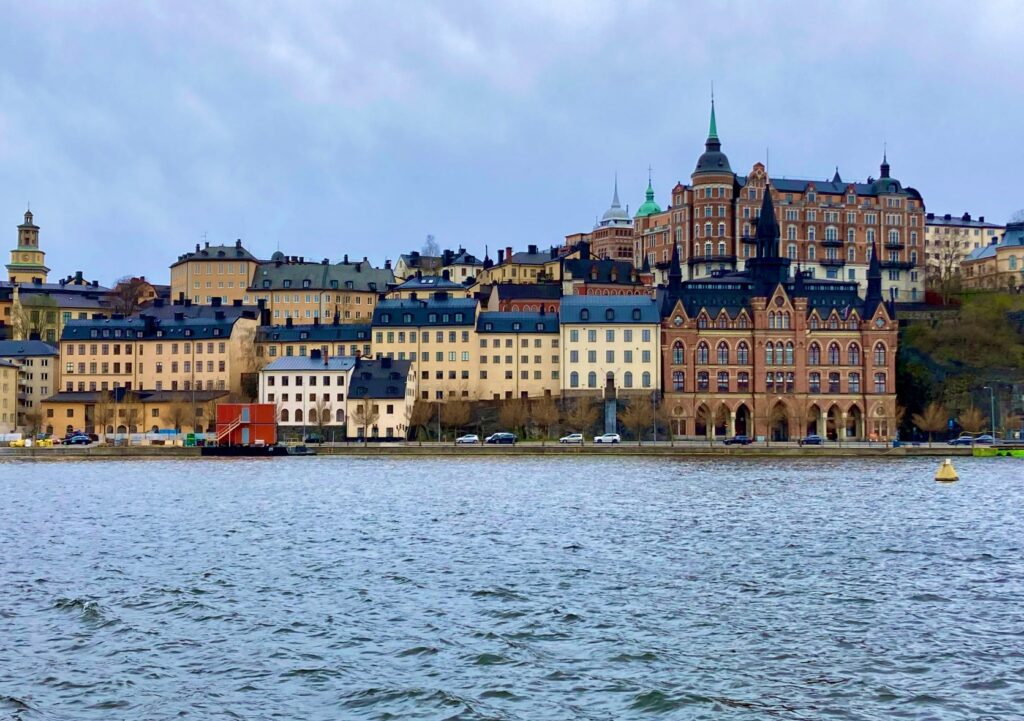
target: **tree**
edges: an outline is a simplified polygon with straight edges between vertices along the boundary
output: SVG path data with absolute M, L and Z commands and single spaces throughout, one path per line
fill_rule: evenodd
M 928 435 L 929 446 L 931 446 L 934 433 L 942 431 L 946 428 L 948 414 L 944 406 L 937 402 L 933 401 L 927 405 L 921 414 L 912 414 L 912 423 L 920 430 Z
M 591 397 L 579 397 L 567 411 L 565 419 L 569 426 L 576 431 L 584 435 L 592 429 L 599 417 L 599 409 Z
M 1011 438 L 1013 432 L 1022 428 L 1023 420 L 1021 414 L 1011 411 L 1007 411 L 1003 416 L 1001 425 L 1003 438 Z
M 364 445 L 368 444 L 369 431 L 370 427 L 374 425 L 379 417 L 379 411 L 376 404 L 372 403 L 371 399 L 363 398 L 359 403 L 353 415 L 353 419 L 358 427 L 362 429 L 362 433 Z
M 191 414 L 191 410 L 190 405 L 182 401 L 174 401 L 166 406 L 162 419 L 172 427 L 176 433 L 181 433 L 182 427 Z
M 332 407 L 330 402 L 322 396 L 315 401 L 314 408 L 316 415 L 315 425 L 320 439 L 321 444 L 325 437 L 326 428 L 330 423 L 332 419 Z
M 641 445 L 643 432 L 652 426 L 654 419 L 654 415 L 653 408 L 642 398 L 637 398 L 630 402 L 630 403 L 621 414 L 620 419 L 625 427 L 629 429 L 636 435 L 638 445 Z
M 240 338 L 238 344 L 239 354 L 235 363 L 232 368 L 237 370 L 239 382 L 239 391 L 244 402 L 254 402 L 258 400 L 258 384 L 259 372 L 270 362 L 261 352 L 263 348 L 257 348 L 256 341 L 257 327 L 239 329 Z
M 43 418 L 42 412 L 38 408 L 33 408 L 26 411 L 23 415 L 24 426 L 32 438 L 39 432 Z
M 410 429 L 417 429 L 417 436 L 420 437 L 427 434 L 427 428 L 433 417 L 433 409 L 429 403 L 421 400 L 416 400 L 411 406 L 407 405 L 407 424 Z
M 101 391 L 97 393 L 93 408 L 93 422 L 95 431 L 106 443 L 106 428 L 113 423 L 115 415 L 114 402 L 112 394 L 108 391 Z
M 498 419 L 501 426 L 508 429 L 513 432 L 521 429 L 529 421 L 529 409 L 527 403 L 520 399 L 507 399 L 501 403 L 498 413 Z
M 468 401 L 462 400 L 452 400 L 442 405 L 441 412 L 441 420 L 443 425 L 448 428 L 457 432 L 463 428 L 470 422 L 472 414 L 472 408 Z
M 958 422 L 963 430 L 968 433 L 978 433 L 988 426 L 988 418 L 979 410 L 976 407 L 972 406 L 960 414 L 958 418 Z
M 440 254 L 440 247 L 436 240 L 434 235 L 428 233 L 421 250 L 421 256 L 438 257 Z
M 678 419 L 672 414 L 672 410 L 664 399 L 660 404 L 659 402 L 654 410 L 655 419 L 658 426 L 663 427 L 670 442 L 670 446 L 674 446 L 675 429 L 674 425 Z
M 561 414 L 557 404 L 552 397 L 547 396 L 534 402 L 531 409 L 531 415 L 536 424 L 542 429 L 542 446 L 548 437 L 552 437 L 552 428 L 558 424 Z
M 111 303 L 111 308 L 114 313 L 119 313 L 126 316 L 134 314 L 140 309 L 151 290 L 151 286 L 144 278 L 125 276 L 120 278 L 108 297 Z

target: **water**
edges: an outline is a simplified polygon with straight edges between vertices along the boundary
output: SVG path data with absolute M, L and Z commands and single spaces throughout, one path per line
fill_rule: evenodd
M 1024 717 L 1024 580 L 1021 463 L 1010 459 L 961 459 L 961 483 L 945 487 L 932 482 L 937 460 L 860 460 L 470 459 L 408 460 L 299 458 L 267 460 L 0 463 L 0 719 L 88 719 L 1007 719 Z

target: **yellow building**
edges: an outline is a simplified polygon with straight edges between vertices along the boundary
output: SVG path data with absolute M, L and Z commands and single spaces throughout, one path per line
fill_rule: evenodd
M 42 420 L 42 402 L 60 388 L 59 379 L 59 352 L 57 348 L 37 340 L 9 340 L 0 342 L 0 361 L 16 364 L 20 370 L 18 379 L 17 426 L 24 431 L 28 431 L 39 428 Z
M 233 246 L 210 246 L 209 242 L 202 247 L 197 243 L 195 251 L 181 255 L 171 266 L 171 300 L 189 299 L 193 304 L 211 305 L 215 297 L 225 306 L 237 300 L 248 303 L 247 295 L 249 286 L 261 262 L 242 245 L 241 240 L 237 240 Z
M 136 316 L 123 317 L 117 316 L 69 322 L 61 335 L 61 377 L 65 391 L 86 392 L 118 389 L 160 391 L 193 390 L 215 390 L 241 395 L 243 374 L 256 373 L 255 340 L 259 313 L 240 305 L 220 306 L 216 298 L 213 306 L 191 305 L 155 306 Z
M 358 358 L 352 372 L 347 403 L 347 435 L 349 439 L 374 438 L 390 439 L 407 437 L 413 407 L 417 399 L 417 380 L 413 362 L 382 357 L 374 359 Z
M 493 265 L 484 264 L 477 273 L 476 280 L 478 285 L 501 283 L 534 283 L 561 280 L 561 259 L 579 258 L 579 250 L 574 250 L 564 255 L 556 246 L 548 250 L 540 250 L 537 245 L 530 244 L 525 252 L 513 253 L 511 247 L 498 250 L 498 262 Z
M 388 266 L 382 269 L 372 267 L 365 257 L 362 261 L 350 262 L 347 255 L 341 263 L 332 264 L 326 259 L 319 263 L 307 262 L 302 257 L 288 257 L 276 252 L 271 261 L 260 265 L 244 298 L 247 303 L 263 300 L 273 325 L 285 324 L 289 318 L 296 323 L 311 323 L 318 318 L 321 322 L 366 323 L 372 318 L 377 299 L 394 283 L 394 274 Z
M 48 343 L 56 344 L 66 323 L 72 320 L 85 320 L 98 313 L 109 313 L 109 290 L 95 282 L 76 282 L 73 277 L 56 283 L 0 283 L 0 315 L 4 325 L 10 326 L 9 337 L 22 340 L 37 337 Z
M 962 263 L 962 281 L 965 288 L 972 289 L 1017 292 L 1024 290 L 1024 222 L 1015 222 L 1007 225 L 1005 232 L 1000 240 L 972 251 Z
M 0 358 L 0 433 L 9 433 L 14 432 L 18 424 L 18 405 L 19 367 L 17 363 Z
M 475 299 L 453 298 L 442 290 L 425 299 L 383 300 L 377 306 L 372 319 L 373 353 L 388 358 L 413 361 L 419 395 L 421 400 L 473 399 L 478 379 L 478 347 L 476 343 L 475 323 L 478 305 Z
M 925 221 L 925 249 L 924 256 L 927 278 L 932 284 L 961 274 L 961 264 L 974 252 L 982 249 L 996 241 L 1006 229 L 998 224 L 986 222 L 984 215 L 974 219 L 968 212 L 958 216 L 927 213 Z
M 562 393 L 566 395 L 601 394 L 608 396 L 650 393 L 660 388 L 661 355 L 659 330 L 660 315 L 656 299 L 646 296 L 566 296 L 561 300 L 560 315 Z
M 540 312 L 480 312 L 476 326 L 478 381 L 474 396 L 480 400 L 495 400 L 513 398 L 531 398 L 560 395 L 561 383 L 561 340 L 559 334 L 559 322 L 557 314 Z
M 448 293 L 453 297 L 473 297 L 473 293 L 470 287 L 451 280 L 449 274 L 449 270 L 445 269 L 440 275 L 424 275 L 418 272 L 401 283 L 390 288 L 385 297 L 389 299 L 408 299 L 418 297 L 427 297 L 434 292 L 443 291 Z
M 11 261 L 7 266 L 9 281 L 13 283 L 31 282 L 37 279 L 41 284 L 46 282 L 49 269 L 45 264 L 45 253 L 39 248 L 39 227 L 33 223 L 33 216 L 30 210 L 25 212 L 23 224 L 18 226 L 18 242 L 16 248 L 11 251 Z
M 156 433 L 174 431 L 178 433 L 200 433 L 212 431 L 216 423 L 215 412 L 217 403 L 227 401 L 227 391 L 206 390 L 200 391 L 132 391 L 121 387 L 110 391 L 60 391 L 43 402 L 43 425 L 45 432 L 61 436 L 76 431 L 97 435 L 102 442 L 113 434 Z

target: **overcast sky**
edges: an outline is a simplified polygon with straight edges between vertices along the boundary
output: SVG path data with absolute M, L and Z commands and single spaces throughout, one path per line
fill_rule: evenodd
M 288 2 L 48 3 L 1 1 L 0 48 L 0 251 L 12 248 L 26 203 L 30 201 L 54 278 L 79 270 L 106 283 L 129 273 L 166 281 L 170 262 L 204 238 L 216 244 L 240 239 L 261 258 L 276 250 L 317 259 L 368 256 L 376 263 L 421 246 L 429 232 L 442 244 L 473 249 L 558 243 L 565 234 L 589 229 L 608 205 L 616 170 L 623 204 L 640 205 L 650 164 L 660 205 L 678 180 L 687 183 L 706 136 L 710 86 L 714 82 L 719 133 L 734 170 L 745 173 L 770 150 L 771 175 L 829 179 L 837 165 L 844 180 L 876 176 L 885 142 L 894 177 L 921 190 L 929 212 L 970 213 L 1001 221 L 1024 205 L 1018 174 L 1024 163 L 1024 3 L 618 2 L 551 0 L 532 2 Z

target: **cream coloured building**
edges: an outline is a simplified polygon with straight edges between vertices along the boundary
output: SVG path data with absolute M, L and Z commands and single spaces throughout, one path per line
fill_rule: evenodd
M 538 312 L 482 312 L 478 315 L 476 327 L 478 381 L 473 398 L 481 400 L 495 400 L 513 398 L 531 398 L 561 395 L 561 341 L 557 314 Z
M 59 389 L 59 350 L 55 347 L 37 340 L 0 341 L 0 361 L 15 363 L 19 370 L 18 378 L 17 425 L 22 430 L 40 426 L 43 418 L 42 401 Z
M 313 349 L 309 355 L 278 358 L 262 369 L 259 375 L 259 402 L 276 404 L 278 424 L 282 426 L 304 427 L 308 429 L 325 428 L 339 428 L 346 423 L 347 398 L 352 373 L 356 363 L 356 357 L 322 355 L 319 349 Z
M 349 398 L 347 404 L 347 420 L 346 431 L 349 439 L 398 439 L 407 437 L 412 409 L 417 400 L 417 380 L 414 362 L 383 357 L 373 358 L 359 358 L 352 372 Z
M 242 245 L 241 240 L 237 240 L 233 246 L 218 245 L 212 246 L 208 243 L 201 247 L 198 243 L 194 251 L 181 255 L 171 266 L 171 300 L 187 299 L 197 305 L 211 305 L 216 297 L 223 306 L 237 301 L 245 301 L 249 285 L 261 262 Z
M 962 262 L 962 280 L 964 287 L 971 289 L 1019 292 L 1024 288 L 1024 222 L 1015 222 L 1007 225 L 1006 230 L 1001 239 L 972 251 Z
M 962 272 L 961 264 L 973 253 L 993 243 L 1004 233 L 1006 227 L 986 221 L 984 216 L 974 218 L 968 213 L 958 216 L 927 213 L 925 221 L 925 239 L 924 258 L 926 271 L 929 279 L 947 278 Z
M 19 368 L 18 364 L 0 358 L 0 433 L 7 433 L 14 432 L 18 424 L 18 400 Z

